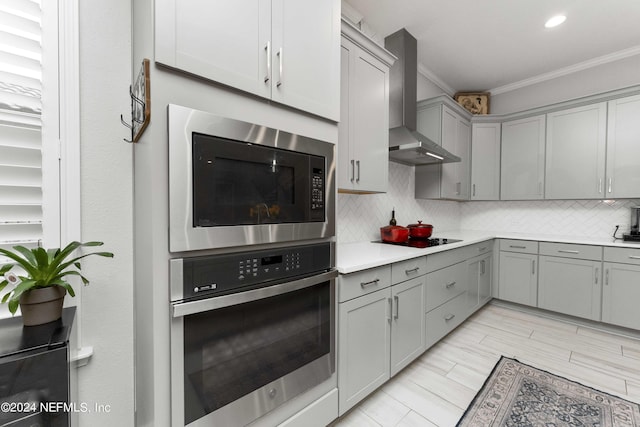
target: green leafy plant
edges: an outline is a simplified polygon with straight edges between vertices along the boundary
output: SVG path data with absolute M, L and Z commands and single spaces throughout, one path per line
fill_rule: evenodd
M 92 247 L 104 245 L 97 241 L 81 243 L 77 241 L 73 241 L 63 248 L 44 249 L 40 247 L 33 249 L 29 249 L 23 246 L 14 246 L 13 251 L 0 248 L 0 254 L 16 262 L 3 265 L 0 269 L 0 279 L 4 279 L 0 284 L 0 292 L 9 284 L 16 285 L 1 298 L 0 303 L 8 303 L 9 310 L 13 315 L 17 310 L 21 295 L 33 289 L 45 288 L 55 286 L 62 286 L 73 297 L 75 293 L 72 287 L 68 282 L 68 276 L 79 276 L 84 285 L 89 285 L 89 280 L 80 273 L 81 267 L 79 260 L 88 256 L 95 255 L 105 257 L 113 257 L 113 253 L 107 252 L 92 252 L 70 259 L 75 250 L 81 247 Z M 26 275 L 17 275 L 10 272 L 13 268 L 20 266 Z

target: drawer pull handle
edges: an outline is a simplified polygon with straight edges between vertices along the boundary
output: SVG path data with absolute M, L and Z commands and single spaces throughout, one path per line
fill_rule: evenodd
M 374 280 L 367 282 L 361 282 L 360 284 L 362 288 L 366 288 L 364 287 L 368 286 L 377 284 L 380 280 L 381 279 L 374 279 Z
M 412 273 L 418 272 L 419 271 L 419 267 L 416 267 L 412 269 L 405 270 L 405 273 L 408 275 Z
M 640 256 L 631 256 L 630 254 L 629 259 L 633 259 L 640 260 Z
M 526 249 L 526 246 L 514 245 L 510 245 L 509 247 L 511 248 L 522 249 Z
M 448 283 L 445 285 L 447 289 L 453 287 L 456 283 L 456 281 L 454 281 L 449 283 Z
M 449 321 L 456 317 L 455 316 L 454 314 L 448 314 L 444 316 L 444 320 L 447 321 Z
M 481 247 L 480 249 L 479 247 L 479 252 L 482 252 L 486 250 L 488 248 L 486 247 Z
M 558 250 L 559 253 L 577 254 L 579 254 L 579 251 L 571 250 Z

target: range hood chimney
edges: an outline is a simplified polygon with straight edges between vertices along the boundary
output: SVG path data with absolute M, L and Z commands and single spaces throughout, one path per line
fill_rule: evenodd
M 444 149 L 435 142 L 416 131 L 417 115 L 416 111 L 417 95 L 417 41 L 406 29 L 402 29 L 385 38 L 385 48 L 398 58 L 390 70 L 389 117 L 389 154 L 390 160 L 405 164 L 415 165 L 437 163 L 460 162 L 461 158 Z

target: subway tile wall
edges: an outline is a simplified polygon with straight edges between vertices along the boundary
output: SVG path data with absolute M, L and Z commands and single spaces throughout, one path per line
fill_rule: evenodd
M 620 225 L 619 236 L 628 231 L 630 222 L 630 206 L 640 206 L 640 200 L 622 200 L 608 201 L 592 200 L 463 202 L 420 200 L 414 199 L 414 167 L 389 162 L 389 185 L 387 193 L 363 195 L 338 194 L 337 223 L 337 240 L 341 243 L 375 240 L 379 238 L 379 228 L 388 224 L 392 210 L 395 206 L 397 223 L 402 226 L 419 220 L 434 225 L 434 235 L 444 235 L 447 231 L 464 230 L 496 231 L 546 234 L 581 237 L 585 236 L 608 237 L 612 235 L 616 225 Z

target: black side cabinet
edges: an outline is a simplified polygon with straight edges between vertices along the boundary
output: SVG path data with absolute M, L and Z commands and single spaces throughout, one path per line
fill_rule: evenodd
M 63 318 L 43 325 L 24 327 L 20 317 L 0 320 L 0 426 L 23 427 L 69 427 L 72 413 L 82 409 L 71 404 L 71 383 L 70 348 L 69 344 L 75 313 L 75 307 L 64 309 Z

